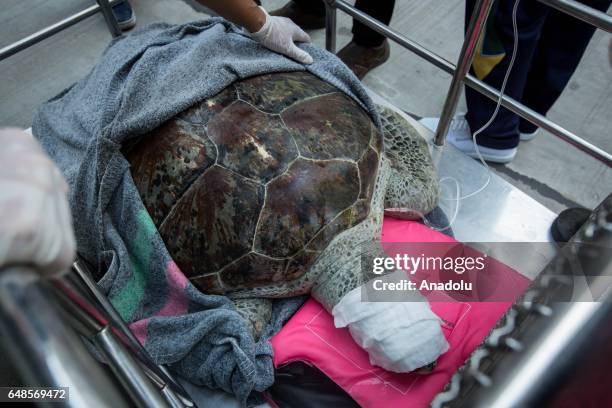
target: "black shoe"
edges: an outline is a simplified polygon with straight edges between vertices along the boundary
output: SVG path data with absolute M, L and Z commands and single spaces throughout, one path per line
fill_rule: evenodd
M 112 7 L 113 13 L 118 23 L 119 28 L 123 31 L 126 31 L 132 28 L 136 25 L 136 16 L 131 6 L 128 1 L 124 1 L 119 3 Z
M 277 16 L 289 18 L 296 24 L 305 30 L 311 30 L 325 28 L 325 16 L 313 14 L 305 10 L 296 3 L 290 0 L 286 5 L 279 9 L 273 11 L 269 13 L 272 16 Z
M 583 208 L 570 208 L 561 212 L 554 221 L 551 227 L 551 233 L 554 240 L 558 243 L 564 243 L 569 241 L 577 232 L 588 219 L 591 214 L 590 210 Z
M 390 53 L 390 46 L 388 40 L 385 39 L 382 45 L 375 47 L 364 47 L 359 45 L 352 41 L 346 45 L 343 49 L 339 51 L 337 55 L 355 74 L 359 79 L 363 79 L 368 72 L 381 65 L 389 59 Z

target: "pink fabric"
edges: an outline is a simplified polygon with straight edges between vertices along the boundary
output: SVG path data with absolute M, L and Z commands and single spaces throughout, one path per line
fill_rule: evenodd
M 370 364 L 367 353 L 354 342 L 347 329 L 336 329 L 331 315 L 324 310 L 319 303 L 312 299 L 308 300 L 277 335 L 272 338 L 274 353 L 274 363 L 276 367 L 295 361 L 304 361 L 314 365 L 351 395 L 354 400 L 364 407 L 426 407 L 471 353 L 483 340 L 497 321 L 513 302 L 474 302 L 440 301 L 444 295 L 437 292 L 435 302 L 428 296 L 432 309 L 443 320 L 443 331 L 450 345 L 450 350 L 440 357 L 434 371 L 427 375 L 391 373 Z M 416 222 L 385 218 L 382 235 L 383 242 L 456 242 L 450 238 Z M 509 279 L 515 287 L 517 296 L 527 287 L 529 280 L 508 267 L 496 269 L 502 278 Z
M 167 286 L 169 290 L 167 302 L 164 305 L 153 317 L 162 316 L 177 316 L 187 313 L 187 299 L 183 293 L 188 284 L 188 280 L 182 273 L 174 261 L 170 261 L 167 265 Z M 147 336 L 147 330 L 148 324 L 151 318 L 146 318 L 137 321 L 129 325 L 130 329 L 141 344 L 145 344 Z

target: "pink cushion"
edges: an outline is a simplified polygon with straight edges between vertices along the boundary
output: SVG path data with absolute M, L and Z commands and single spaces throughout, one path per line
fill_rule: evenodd
M 276 367 L 295 361 L 304 361 L 316 366 L 348 393 L 363 407 L 388 406 L 426 407 L 471 353 L 482 341 L 512 302 L 477 302 L 439 301 L 441 296 L 447 296 L 437 293 L 435 302 L 429 297 L 431 308 L 442 320 L 444 333 L 450 345 L 450 350 L 440 357 L 434 371 L 427 375 L 391 373 L 370 364 L 367 353 L 355 343 L 347 329 L 334 328 L 333 318 L 313 299 L 308 300 L 272 340 L 274 351 L 274 363 Z M 385 218 L 382 235 L 383 242 L 457 242 L 452 239 L 417 222 Z M 518 295 L 527 287 L 529 280 L 508 267 L 495 268 L 502 278 L 510 280 Z

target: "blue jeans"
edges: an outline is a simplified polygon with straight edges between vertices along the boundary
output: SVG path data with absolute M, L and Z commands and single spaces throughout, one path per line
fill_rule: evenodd
M 361 11 L 388 25 L 391 20 L 395 3 L 395 0 L 356 0 L 355 7 Z M 352 31 L 354 43 L 364 47 L 373 47 L 380 46 L 384 41 L 385 37 L 354 19 Z M 325 15 L 325 9 L 323 1 L 319 0 L 294 0 L 302 9 L 312 14 L 323 16 Z
M 592 26 L 548 7 L 538 1 L 522 0 L 517 9 L 518 51 L 505 91 L 507 95 L 519 101 L 544 116 L 561 94 L 578 65 L 595 30 Z M 478 144 L 491 148 L 504 149 L 516 147 L 519 142 L 519 132 L 528 133 L 534 132 L 538 128 L 502 107 L 493 123 L 476 137 Z M 505 58 L 485 77 L 484 82 L 499 89 L 502 83 L 512 55 L 513 43 L 512 11 L 515 0 L 498 0 L 497 9 L 489 18 L 494 18 L 499 37 L 506 53 Z M 495 108 L 495 102 L 466 86 L 465 89 L 468 110 L 466 117 L 472 133 L 488 122 Z M 611 4 L 612 0 L 583 0 L 582 3 L 605 12 Z M 466 0 L 466 26 L 474 6 L 475 0 Z

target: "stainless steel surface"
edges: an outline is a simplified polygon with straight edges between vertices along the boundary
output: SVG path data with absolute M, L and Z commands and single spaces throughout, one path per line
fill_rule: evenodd
M 88 337 L 94 335 L 103 329 L 106 325 L 106 323 L 101 321 L 89 313 L 84 309 L 90 306 L 88 305 L 84 307 L 83 301 L 77 301 L 74 297 L 73 291 L 65 285 L 63 281 L 57 281 L 58 285 L 54 285 L 54 294 L 57 298 L 63 310 L 70 320 L 71 324 L 80 334 Z
M 98 342 L 100 333 L 104 331 L 107 335 L 101 334 L 123 349 L 123 342 L 130 344 L 121 331 L 113 331 L 105 314 L 98 310 L 94 304 L 95 300 L 88 295 L 81 279 L 76 273 L 72 273 L 54 281 L 55 294 L 72 325 L 83 335 Z M 147 380 L 152 381 L 157 388 L 156 392 L 162 395 L 172 407 L 181 408 L 185 406 L 170 386 L 161 379 L 159 375 L 149 369 L 142 361 L 135 359 L 126 363 L 132 372 L 136 372 L 140 375 L 146 374 Z M 138 394 L 138 383 L 126 385 L 132 394 Z M 131 377 L 124 374 L 119 376 L 125 385 L 130 381 Z
M 458 60 L 444 104 L 434 139 L 434 144 L 438 146 L 443 146 L 452 120 L 456 110 L 457 105 L 463 86 L 463 81 L 471 66 L 474 55 L 480 36 L 486 25 L 487 18 L 490 12 L 493 2 L 492 0 L 478 0 L 474 7 L 473 14 L 470 19 L 466 34 Z
M 0 326 L 4 347 L 8 349 L 23 377 L 28 384 L 48 387 L 69 387 L 69 401 L 63 406 L 82 407 L 123 407 L 128 406 L 125 400 L 118 393 L 99 365 L 86 350 L 83 343 L 61 318 L 58 306 L 52 301 L 53 297 L 51 291 L 39 279 L 38 274 L 30 269 L 14 267 L 0 271 Z
M 539 126 L 610 167 L 612 167 L 612 155 L 583 139 L 510 97 L 502 95 L 502 105 L 535 125 Z M 446 72 L 453 75 L 456 69 L 455 65 L 429 50 L 355 8 L 342 0 L 337 0 L 332 3 L 336 8 L 343 11 L 362 23 L 390 39 Z M 495 101 L 499 99 L 500 95 L 499 91 L 467 73 L 464 80 L 465 84 Z M 328 30 L 325 35 L 331 35 Z
M 169 405 L 173 408 L 182 408 L 188 406 L 184 402 L 179 396 L 169 385 L 166 384 L 161 387 L 161 393 L 164 398 Z M 195 406 L 195 404 L 191 401 L 189 406 Z
M 337 16 L 336 9 L 333 7 L 335 2 L 334 0 L 326 0 L 325 3 L 326 14 L 325 19 L 325 26 L 326 34 L 325 38 L 326 42 L 326 47 L 327 51 L 334 53 L 336 52 L 336 30 Z
M 104 295 L 99 290 L 85 264 L 82 260 L 77 260 L 73 265 L 73 271 L 79 276 L 80 280 L 86 287 L 89 293 L 101 307 L 110 320 L 113 326 L 118 329 L 124 337 L 132 351 L 135 352 L 140 361 L 147 367 L 149 374 L 155 382 L 159 384 L 161 388 L 165 389 L 165 394 L 177 394 L 171 400 L 180 399 L 183 405 L 190 407 L 194 405 L 193 401 L 189 395 L 184 389 L 163 366 L 156 365 L 152 360 L 148 353 L 136 338 L 120 316 Z
M 601 324 L 609 324 L 609 319 L 612 315 L 612 304 L 608 302 L 566 302 L 553 305 L 553 320 L 546 326 L 541 324 L 532 326 L 522 342 L 525 348 L 520 358 L 503 360 L 495 374 L 491 376 L 492 388 L 484 395 L 477 396 L 465 405 L 471 407 L 496 408 L 540 406 L 538 402 L 543 398 L 543 394 L 550 391 L 556 376 L 565 372 L 564 368 L 570 355 L 580 353 L 579 348 L 586 348 L 583 352 L 588 352 L 588 341 L 590 336 L 595 335 L 597 326 Z M 519 357 L 517 353 L 512 357 Z
M 102 10 L 101 5 L 97 4 L 89 7 L 62 20 L 36 32 L 22 39 L 0 49 L 0 61 L 1 61 L 59 32 L 81 21 L 86 18 L 91 16 Z M 111 4 L 117 3 L 122 0 L 113 0 Z M 111 29 L 111 34 L 115 36 L 112 30 Z M 108 3 L 108 1 L 103 2 Z
M 93 341 L 101 352 L 114 373 L 137 405 L 142 408 L 155 407 L 169 407 L 168 403 L 162 396 L 157 388 L 151 382 L 148 377 L 130 353 L 112 333 L 111 328 L 107 326 L 94 336 Z
M 476 195 L 460 200 L 458 212 L 453 226 L 457 239 L 464 242 L 550 242 L 549 228 L 556 215 L 524 193 L 501 178 L 475 160 L 465 155 L 452 146 L 445 146 L 438 169 L 440 178 L 448 177 L 457 181 L 461 189 L 460 196 L 466 196 L 478 190 L 490 179 L 486 188 Z M 451 201 L 445 205 L 452 207 L 455 202 Z M 452 193 L 447 199 L 453 200 Z
M 161 371 L 161 377 L 165 383 L 165 385 L 162 390 L 164 394 L 173 407 L 177 399 L 184 407 L 194 407 L 195 403 L 190 395 L 174 377 L 164 365 L 155 365 L 149 358 L 149 362 L 145 363 L 147 368 L 152 365 Z
M 112 7 L 109 0 L 96 0 L 100 7 L 100 8 L 110 32 L 113 37 L 118 37 L 122 35 L 121 29 L 119 27 L 117 19 L 112 11 Z
M 565 13 L 590 24 L 607 32 L 612 34 L 612 16 L 576 1 L 570 0 L 538 0 L 541 2 L 560 11 Z
M 435 398 L 433 406 L 474 407 L 489 408 L 555 406 L 580 402 L 587 406 L 605 406 L 604 400 L 609 399 L 609 388 L 600 384 L 592 384 L 592 380 L 606 380 L 609 372 L 609 354 L 612 350 L 612 297 L 611 284 L 612 252 L 612 194 L 594 210 L 594 214 L 542 273 L 522 299 L 516 302 L 510 312 L 474 355 L 482 358 L 471 358 L 463 369 L 454 376 L 449 388 Z M 576 277 L 588 277 L 589 285 L 575 285 Z M 500 339 L 518 347 L 504 348 Z

